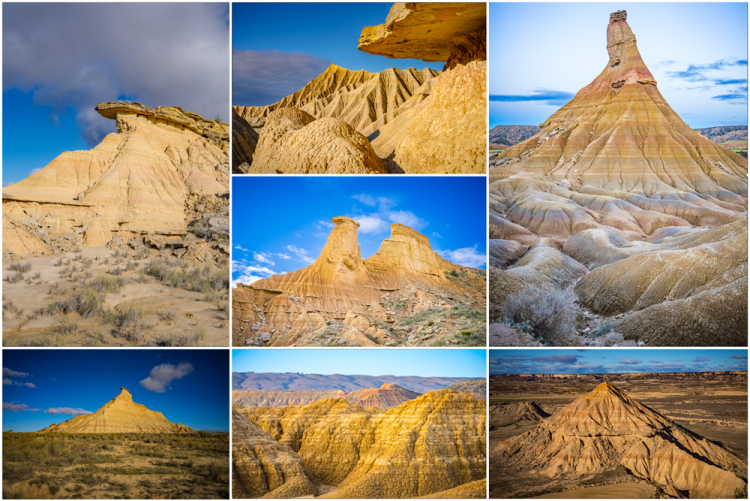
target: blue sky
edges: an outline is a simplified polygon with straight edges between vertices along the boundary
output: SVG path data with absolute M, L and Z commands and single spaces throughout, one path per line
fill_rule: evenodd
M 115 132 L 115 122 L 100 116 L 93 108 L 101 101 L 133 100 L 150 107 L 175 105 L 213 119 L 217 114 L 227 122 L 229 115 L 229 9 L 226 3 L 7 3 L 3 5 L 3 138 L 3 185 L 19 181 L 44 166 L 64 151 L 88 149 L 97 144 L 108 133 Z M 128 22 L 112 22 L 113 18 Z
M 275 349 L 252 350 L 234 349 L 232 355 L 232 372 L 279 373 L 297 372 L 305 374 L 330 374 L 380 376 L 385 375 L 431 377 L 461 377 L 486 378 L 486 351 L 469 349 L 414 349 L 402 350 L 398 349 L 386 350 L 360 349 L 333 350 L 327 349 L 313 350 Z
M 563 374 L 620 373 L 685 372 L 734 371 L 748 371 L 748 350 L 714 349 L 644 349 L 579 349 L 575 350 L 523 349 L 490 350 L 490 374 Z
M 636 37 L 641 56 L 656 80 L 660 91 L 672 108 L 693 128 L 747 124 L 747 3 L 554 3 L 490 3 L 489 60 L 490 127 L 497 125 L 536 125 L 544 121 L 599 75 L 608 63 L 606 47 L 606 30 L 611 11 L 626 10 L 628 23 Z
M 321 73 L 332 63 L 351 70 L 365 70 L 371 72 L 379 72 L 392 67 L 404 69 L 411 67 L 422 69 L 426 67 L 441 71 L 445 62 L 431 63 L 410 59 L 393 59 L 364 53 L 356 48 L 363 27 L 383 24 L 393 3 L 253 3 L 233 3 L 233 105 L 269 105 L 295 92 Z
M 397 176 L 341 177 L 234 177 L 232 235 L 233 251 L 232 282 L 251 283 L 258 279 L 295 271 L 312 264 L 319 255 L 333 226 L 331 219 L 337 216 L 349 216 L 359 222 L 358 241 L 364 259 L 377 252 L 383 240 L 390 236 L 390 225 L 396 223 L 405 224 L 427 236 L 433 249 L 451 262 L 482 269 L 486 267 L 486 183 L 484 177 L 411 177 Z
M 94 412 L 120 393 L 120 387 L 126 387 L 135 401 L 152 410 L 162 412 L 168 420 L 197 429 L 221 431 L 228 431 L 229 387 L 229 355 L 226 350 L 135 350 L 123 349 L 91 350 L 3 350 L 3 431 L 37 431 L 53 423 L 60 423 L 76 415 Z

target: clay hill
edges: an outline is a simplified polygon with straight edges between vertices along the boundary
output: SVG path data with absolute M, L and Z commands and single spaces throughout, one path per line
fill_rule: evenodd
M 177 247 L 186 247 L 182 237 L 187 227 L 210 210 L 226 212 L 228 205 L 229 161 L 228 124 L 209 120 L 176 107 L 151 109 L 134 102 L 98 103 L 96 110 L 103 116 L 116 122 L 117 133 L 108 134 L 93 150 L 64 152 L 43 168 L 21 181 L 3 188 L 3 253 L 5 257 L 16 258 L 57 254 L 86 247 L 112 246 L 146 238 L 174 243 Z M 228 249 L 209 249 L 228 256 Z
M 486 5 L 471 3 L 395 3 L 384 24 L 363 28 L 358 47 L 364 52 L 391 58 L 419 59 L 427 62 L 446 61 L 443 71 L 391 68 L 379 73 L 347 69 L 333 64 L 324 72 L 295 93 L 267 106 L 235 106 L 233 117 L 233 173 L 481 173 L 485 171 L 486 45 Z
M 132 396 L 126 388 L 121 388 L 120 394 L 103 406 L 93 414 L 77 416 L 58 424 L 53 424 L 39 432 L 82 433 L 182 433 L 195 432 L 190 427 L 168 421 L 161 412 L 152 411 L 143 405 L 133 402 Z
M 506 149 L 516 144 L 524 141 L 532 137 L 538 133 L 540 128 L 534 125 L 529 126 L 521 125 L 498 125 L 489 130 L 489 135 L 490 149 Z
M 495 263 L 490 269 L 492 319 L 518 326 L 526 322 L 547 344 L 579 344 L 605 345 L 596 337 L 578 335 L 585 330 L 610 332 L 613 342 L 659 346 L 746 346 L 747 340 L 747 160 L 689 128 L 667 103 L 641 57 L 624 11 L 611 14 L 606 43 L 609 59 L 602 73 L 576 94 L 575 98 L 546 120 L 536 135 L 501 152 L 490 161 L 490 250 Z M 542 311 L 515 314 L 527 303 L 556 304 L 557 311 L 572 312 L 552 322 L 568 332 L 541 333 Z
M 507 402 L 509 403 L 492 404 L 489 408 L 489 421 L 491 427 L 500 426 L 506 426 L 525 421 L 541 421 L 551 415 L 546 412 L 534 402 Z
M 520 468 L 550 479 L 584 479 L 588 475 L 615 469 L 621 465 L 634 476 L 657 484 L 670 496 L 698 498 L 733 497 L 746 491 L 747 466 L 745 462 L 723 447 L 683 428 L 652 409 L 634 400 L 605 381 L 589 393 L 580 397 L 530 431 L 501 443 L 491 450 L 491 463 L 504 467 L 511 464 L 514 469 Z
M 485 284 L 483 271 L 452 264 L 433 251 L 427 237 L 402 224 L 391 225 L 391 237 L 384 240 L 378 252 L 366 259 L 362 259 L 357 241 L 358 222 L 348 217 L 334 217 L 334 226 L 320 255 L 312 265 L 297 271 L 260 280 L 248 285 L 239 284 L 233 291 L 232 300 L 234 345 L 270 346 L 331 345 L 366 346 L 403 344 L 414 345 L 436 342 L 444 344 L 467 344 L 467 338 L 484 337 Z
M 338 498 L 408 498 L 424 496 L 486 497 L 485 481 L 486 406 L 469 395 L 448 390 L 440 390 L 423 395 L 386 411 L 369 411 L 340 399 L 326 399 L 305 405 L 268 408 L 233 406 L 232 416 L 233 436 L 233 496 L 248 498 L 286 498 L 307 496 Z

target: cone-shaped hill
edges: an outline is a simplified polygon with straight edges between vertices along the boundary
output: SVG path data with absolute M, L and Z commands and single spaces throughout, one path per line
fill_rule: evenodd
M 508 465 L 528 471 L 534 471 L 551 479 L 575 479 L 623 467 L 634 476 L 656 483 L 672 496 L 699 498 L 732 497 L 746 490 L 747 465 L 742 459 L 723 447 L 683 428 L 659 413 L 631 398 L 606 381 L 589 393 L 580 397 L 530 431 L 499 444 L 491 450 L 491 464 L 502 467 Z
M 257 281 L 250 285 L 239 285 L 233 292 L 233 327 L 236 343 L 249 344 L 255 340 L 269 346 L 284 346 L 311 342 L 305 336 L 336 321 L 346 326 L 348 332 L 342 336 L 350 342 L 375 344 L 366 334 L 385 341 L 389 325 L 420 312 L 447 310 L 460 304 L 482 313 L 485 308 L 485 284 L 483 271 L 466 268 L 450 263 L 432 250 L 427 237 L 402 224 L 391 225 L 392 235 L 382 243 L 378 252 L 366 259 L 362 259 L 357 239 L 358 223 L 349 217 L 334 217 L 334 226 L 319 257 L 312 265 L 294 272 Z
M 126 388 L 121 388 L 120 394 L 103 406 L 93 414 L 77 416 L 58 424 L 54 424 L 41 430 L 40 432 L 87 433 L 189 433 L 195 431 L 186 426 L 168 421 L 161 412 L 153 411 L 140 404 L 133 402 L 132 396 Z
M 656 81 L 642 60 L 624 11 L 612 14 L 607 30 L 608 64 L 599 76 L 545 122 L 535 136 L 504 151 L 494 161 L 490 176 L 495 199 L 502 203 L 497 215 L 510 223 L 521 225 L 538 236 L 563 240 L 586 228 L 609 227 L 628 239 L 643 237 L 664 226 L 715 225 L 735 221 L 747 207 L 747 160 L 742 156 L 715 144 L 687 126 L 667 103 L 657 88 Z

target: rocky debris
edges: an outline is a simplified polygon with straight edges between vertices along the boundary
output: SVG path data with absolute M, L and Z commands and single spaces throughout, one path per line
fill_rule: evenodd
M 530 431 L 494 446 L 491 451 L 491 462 L 495 464 L 534 471 L 549 479 L 576 478 L 613 469 L 621 464 L 637 477 L 656 483 L 670 496 L 698 498 L 731 497 L 747 488 L 745 483 L 738 475 L 746 475 L 747 463 L 721 446 L 683 428 L 659 413 L 631 398 L 605 381 L 589 393 L 580 397 Z
M 324 484 L 339 487 L 330 497 L 341 498 L 405 498 L 421 496 L 454 488 L 485 478 L 486 407 L 484 402 L 477 402 L 470 395 L 449 390 L 438 390 L 408 401 L 385 412 L 370 412 L 339 399 L 324 399 L 307 405 L 267 408 L 234 406 L 236 410 L 281 444 L 296 452 L 313 478 Z
M 135 103 L 99 103 L 97 110 L 104 116 L 116 120 L 118 133 L 108 134 L 99 145 L 88 151 L 64 152 L 42 169 L 19 182 L 3 188 L 4 255 L 18 256 L 56 254 L 70 250 L 67 244 L 59 244 L 61 240 L 74 241 L 76 246 L 95 247 L 105 245 L 125 232 L 151 231 L 155 233 L 184 230 L 190 222 L 186 206 L 195 198 L 216 198 L 228 207 L 229 162 L 228 157 L 228 125 L 209 120 L 176 107 L 151 109 Z M 22 223 L 33 213 L 38 213 L 40 226 Z
M 272 334 L 268 346 L 316 345 L 365 346 L 403 344 L 422 344 L 433 339 L 437 329 L 446 330 L 451 326 L 468 334 L 484 323 L 484 272 L 456 266 L 443 259 L 432 250 L 426 237 L 403 225 L 393 224 L 391 237 L 383 242 L 379 251 L 366 260 L 362 259 L 357 241 L 357 222 L 347 217 L 333 218 L 334 227 L 320 256 L 311 266 L 295 272 L 258 281 L 250 285 L 238 285 L 233 294 L 233 329 L 236 345 L 247 345 L 246 337 L 253 335 L 245 331 L 248 323 Z M 405 321 L 404 330 L 391 330 L 395 323 Z M 438 319 L 446 319 L 446 324 L 439 324 Z M 460 337 L 451 340 L 461 345 Z
M 187 426 L 173 423 L 167 420 L 161 412 L 153 411 L 140 404 L 134 403 L 131 395 L 127 389 L 121 387 L 121 393 L 92 414 L 80 415 L 58 424 L 53 424 L 39 431 L 39 433 L 188 433 L 195 431 Z

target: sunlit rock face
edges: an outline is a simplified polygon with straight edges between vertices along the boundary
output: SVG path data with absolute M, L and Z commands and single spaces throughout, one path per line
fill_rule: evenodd
M 133 402 L 132 396 L 126 388 L 121 388 L 121 393 L 92 414 L 77 416 L 61 423 L 51 425 L 39 432 L 90 433 L 178 433 L 195 432 L 190 427 L 168 421 L 161 412 L 153 411 L 140 404 Z

